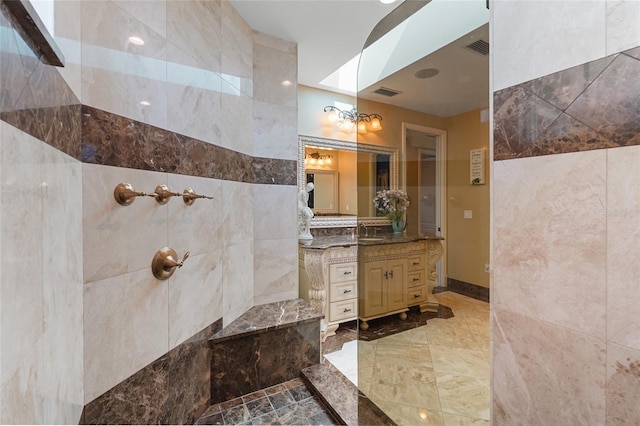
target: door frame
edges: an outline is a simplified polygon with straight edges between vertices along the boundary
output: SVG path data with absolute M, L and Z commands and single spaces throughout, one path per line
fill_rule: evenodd
M 407 149 L 406 144 L 407 130 L 412 130 L 431 135 L 436 138 L 436 178 L 439 183 L 436 189 L 440 208 L 438 213 L 440 219 L 438 236 L 442 237 L 443 254 L 436 265 L 437 278 L 435 283 L 436 287 L 446 287 L 447 269 L 447 241 L 446 237 L 447 223 L 447 182 L 446 178 L 447 160 L 446 154 L 447 140 L 447 134 L 446 130 L 424 126 L 406 122 L 402 122 L 402 136 L 400 157 L 403 170 L 401 174 L 400 188 L 406 191 L 406 153 Z

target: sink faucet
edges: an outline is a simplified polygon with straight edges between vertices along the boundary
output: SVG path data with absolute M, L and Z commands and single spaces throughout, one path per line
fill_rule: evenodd
M 358 228 L 363 227 L 364 229 L 365 234 L 364 237 L 368 237 L 368 230 L 367 225 L 363 222 L 361 222 L 358 226 L 360 227 Z

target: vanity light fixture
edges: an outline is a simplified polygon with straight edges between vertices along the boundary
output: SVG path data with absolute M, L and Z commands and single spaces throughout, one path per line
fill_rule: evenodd
M 327 164 L 327 165 L 332 163 L 332 155 L 328 154 L 320 154 L 319 152 L 310 153 L 305 155 L 305 164 L 316 165 L 323 165 Z
M 363 134 L 368 132 L 366 131 L 378 131 L 382 129 L 381 123 L 382 119 L 382 116 L 378 114 L 371 114 L 359 113 L 355 108 L 349 111 L 344 111 L 334 106 L 324 106 L 324 112 L 328 113 L 327 119 L 330 123 L 334 123 L 343 130 L 350 131 L 357 127 L 358 133 Z

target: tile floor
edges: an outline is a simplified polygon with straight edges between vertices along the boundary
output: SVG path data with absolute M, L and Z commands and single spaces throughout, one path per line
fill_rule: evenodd
M 311 393 L 300 379 L 295 379 L 287 382 L 209 407 L 197 421 L 196 425 L 332 425 L 336 424 L 324 407 Z
M 375 340 L 357 342 L 357 366 L 354 365 L 352 344 L 347 344 L 343 353 L 330 353 L 331 362 L 353 380 L 356 371 L 360 390 L 364 393 L 393 420 L 399 425 L 489 425 L 489 304 L 484 302 L 451 292 L 444 292 L 435 295 L 439 302 L 452 308 L 455 317 L 446 319 L 440 318 L 429 319 L 426 325 Z

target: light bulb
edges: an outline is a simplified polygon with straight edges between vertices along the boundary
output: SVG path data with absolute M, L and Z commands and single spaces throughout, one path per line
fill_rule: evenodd
M 372 118 L 370 126 L 370 130 L 375 131 L 381 130 L 382 128 L 381 124 L 380 119 L 376 118 Z
M 359 134 L 363 134 L 367 133 L 366 123 L 363 121 L 359 121 L 357 125 L 358 132 Z

